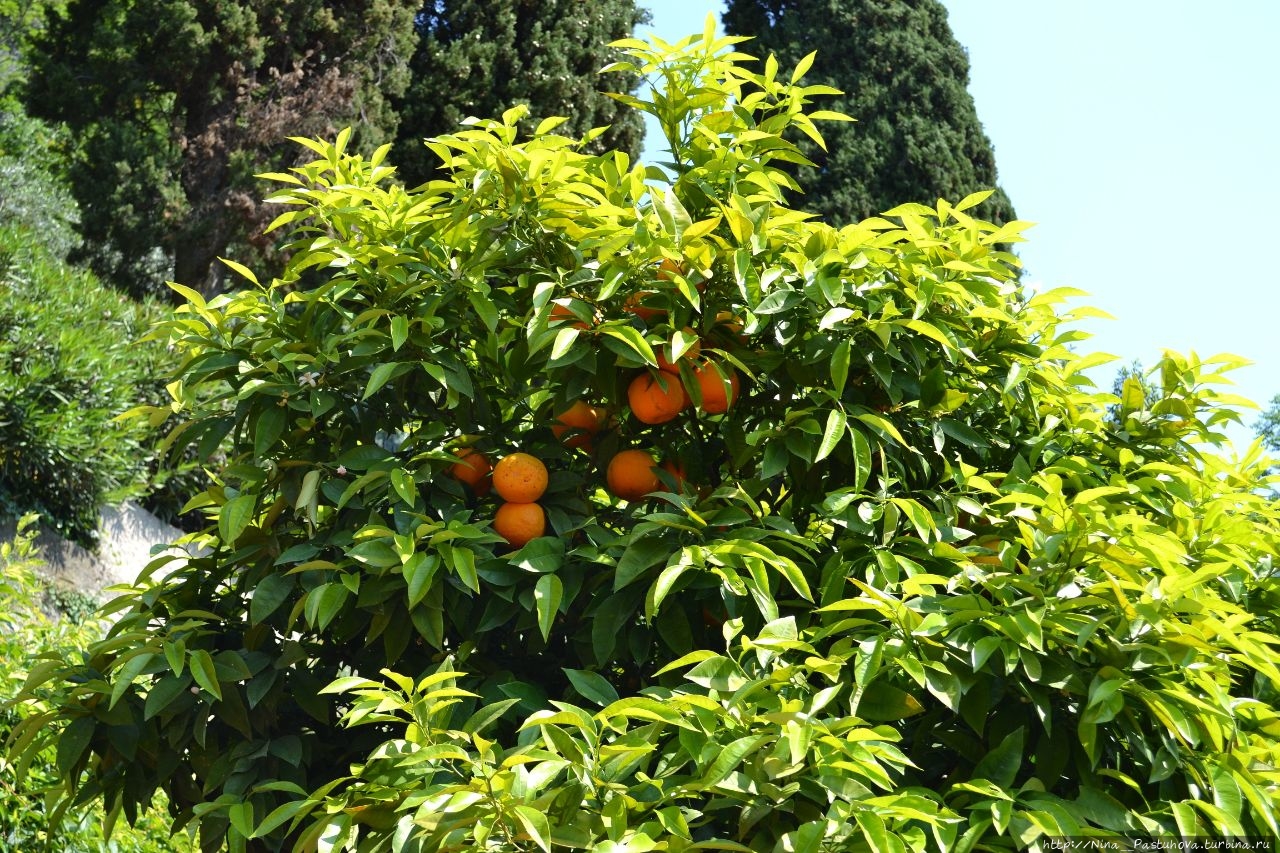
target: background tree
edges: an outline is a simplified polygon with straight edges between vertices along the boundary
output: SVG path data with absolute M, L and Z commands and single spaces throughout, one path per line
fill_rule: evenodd
M 998 223 L 1014 219 L 1013 206 L 998 185 L 993 148 L 983 131 L 968 89 L 968 57 L 949 29 L 945 6 L 936 0 L 729 0 L 722 20 L 728 33 L 753 37 L 742 49 L 761 58 L 774 53 L 783 67 L 792 67 L 811 51 L 818 51 L 808 78 L 844 91 L 828 105 L 858 120 L 825 130 L 826 151 L 807 141 L 800 148 L 814 164 L 792 170 L 805 194 L 798 203 L 835 223 L 848 223 L 875 215 L 904 202 L 931 204 L 939 198 L 959 199 L 976 190 L 998 189 L 976 212 Z
M 83 210 L 81 226 L 95 268 L 133 293 L 155 290 L 168 275 L 208 292 L 218 288 L 222 270 L 213 261 L 233 243 L 265 254 L 271 247 L 259 237 L 270 215 L 250 187 L 253 173 L 286 167 L 297 153 L 285 134 L 333 133 L 340 125 L 358 120 L 363 143 L 377 143 L 393 134 L 396 120 L 387 99 L 408 83 L 407 60 L 414 44 L 413 17 L 419 3 L 405 0 L 223 2 L 214 4 L 183 0 L 71 0 L 63 13 L 51 16 L 34 49 L 26 100 L 32 114 L 66 123 L 73 131 L 71 183 Z
M 470 116 L 491 117 L 518 103 L 531 107 L 523 130 L 531 130 L 539 120 L 551 116 L 570 117 L 561 132 L 577 136 L 594 127 L 609 126 L 596 145 L 601 149 L 622 150 L 636 157 L 644 133 L 640 117 L 600 92 L 597 71 L 617 56 L 607 43 L 627 36 L 649 16 L 631 0 L 549 0 L 496 3 L 485 0 L 442 0 L 425 4 L 416 19 L 419 42 L 411 60 L 412 84 L 396 103 L 401 119 L 394 157 L 403 180 L 410 186 L 430 178 L 439 160 L 424 147 L 423 139 L 458 130 L 461 121 Z
M 1255 428 L 1267 447 L 1274 452 L 1280 453 L 1280 395 L 1276 395 L 1271 401 L 1269 406 L 1255 423 Z

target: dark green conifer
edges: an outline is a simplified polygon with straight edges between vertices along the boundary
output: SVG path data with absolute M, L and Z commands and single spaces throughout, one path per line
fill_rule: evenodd
M 466 117 L 495 117 L 520 102 L 530 106 L 526 129 L 530 130 L 548 116 L 571 116 L 558 132 L 575 137 L 594 127 L 610 126 L 598 142 L 600 147 L 638 153 L 644 129 L 637 115 L 601 93 L 597 72 L 616 57 L 608 42 L 631 36 L 635 27 L 649 17 L 631 0 L 515 0 L 506 3 L 487 0 L 433 0 L 422 9 L 416 22 L 420 41 L 411 61 L 412 84 L 397 105 L 401 116 L 397 148 L 393 158 L 408 185 L 429 179 L 437 161 L 423 144 L 423 139 L 457 130 Z
M 968 57 L 949 29 L 946 10 L 940 0 L 727 0 L 723 22 L 728 33 L 755 37 L 740 48 L 762 58 L 773 52 L 784 69 L 794 67 L 807 53 L 818 51 L 806 84 L 829 84 L 845 93 L 822 106 L 854 116 L 857 122 L 822 125 L 827 151 L 807 142 L 803 149 L 816 166 L 797 168 L 796 179 L 807 194 L 796 202 L 838 224 L 875 215 L 904 202 L 934 203 L 939 198 L 957 201 L 975 190 L 997 189 L 977 213 L 1001 222 L 1015 218 L 1010 201 L 998 187 L 994 154 L 967 90 Z

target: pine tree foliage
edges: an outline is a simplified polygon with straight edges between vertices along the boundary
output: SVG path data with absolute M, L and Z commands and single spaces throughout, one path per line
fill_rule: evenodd
M 596 141 L 600 150 L 622 150 L 636 156 L 644 131 L 639 117 L 599 91 L 598 70 L 618 57 L 607 44 L 628 35 L 649 17 L 633 0 L 521 0 L 499 4 L 485 0 L 432 0 L 418 13 L 417 28 L 420 38 L 411 63 L 413 81 L 399 105 L 401 122 L 395 155 L 401 177 L 411 185 L 431 178 L 438 161 L 424 146 L 423 139 L 457 131 L 467 117 L 496 115 L 516 104 L 529 104 L 530 113 L 522 130 L 529 133 L 544 117 L 570 116 L 560 131 L 575 137 L 597 126 L 610 128 Z
M 297 154 L 287 135 L 334 132 L 345 123 L 358 122 L 364 143 L 379 142 L 394 132 L 395 116 L 386 98 L 408 85 L 407 60 L 413 48 L 416 0 L 357 0 L 341 3 L 301 0 L 203 3 L 190 0 L 70 0 L 62 14 L 52 15 L 33 52 L 26 102 L 33 115 L 69 124 L 76 139 L 71 179 L 83 212 L 82 233 L 95 252 L 94 267 L 133 293 L 155 289 L 167 275 L 210 291 L 218 287 L 221 270 L 215 259 L 233 245 L 251 245 L 264 254 L 270 245 L 257 237 L 274 214 L 257 200 L 252 174 L 290 166 Z
M 776 55 L 781 67 L 793 67 L 807 54 L 818 51 L 808 80 L 833 86 L 846 93 L 826 105 L 858 120 L 824 130 L 826 151 L 807 141 L 802 150 L 816 165 L 798 167 L 794 173 L 805 194 L 798 202 L 833 222 L 848 223 L 878 214 L 906 201 L 930 204 L 941 198 L 961 198 L 972 192 L 996 187 L 997 174 L 994 154 L 967 89 L 969 68 L 966 53 L 950 31 L 944 5 L 934 0 L 727 0 L 723 22 L 728 33 L 753 37 L 744 50 L 758 56 Z M 1004 192 L 998 189 L 978 211 L 998 223 L 1015 219 L 1013 207 Z

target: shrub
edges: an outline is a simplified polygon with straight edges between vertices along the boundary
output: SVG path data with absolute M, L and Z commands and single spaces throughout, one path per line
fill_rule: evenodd
M 150 450 L 146 428 L 116 422 L 115 417 L 142 399 L 158 402 L 163 398 L 164 350 L 155 344 L 139 345 L 136 341 L 161 314 L 150 305 L 137 303 L 100 285 L 90 274 L 79 271 L 50 255 L 35 232 L 0 227 L 0 515 L 14 517 L 33 511 L 62 536 L 93 547 L 101 503 L 142 493 L 147 485 Z
M 58 850 L 67 853 L 95 853 L 112 850 L 146 853 L 193 849 L 185 835 L 169 839 L 165 820 L 155 811 L 148 812 L 136 828 L 117 831 L 114 836 L 100 806 L 66 813 L 48 793 L 57 787 L 59 776 L 56 749 L 50 748 L 29 754 L 20 766 L 0 758 L 0 851 Z M 97 622 L 76 620 L 73 613 L 55 621 L 46 616 L 41 602 L 58 595 L 40 578 L 28 527 L 35 519 L 30 515 L 21 522 L 16 540 L 0 544 L 0 739 L 35 731 L 40 721 L 48 719 L 51 708 L 39 702 L 9 705 L 12 695 L 27 677 L 26 667 L 34 655 L 79 647 L 100 638 L 101 628 Z
M 64 259 L 80 244 L 76 229 L 79 219 L 78 206 L 66 185 L 65 164 L 59 157 L 62 133 L 27 115 L 14 97 L 0 95 L 0 181 L 6 190 L 0 197 L 0 227 L 21 228 L 40 235 L 42 245 L 55 257 Z
M 275 179 L 293 259 L 283 277 L 213 299 L 179 286 L 189 303 L 159 332 L 183 353 L 173 444 L 230 444 L 226 467 L 195 503 L 208 512 L 204 557 L 152 564 L 157 576 L 112 603 L 113 635 L 70 664 L 51 659 L 25 687 L 54 696 L 61 721 L 27 749 L 58 741 L 67 771 L 66 796 L 101 797 L 127 814 L 164 785 L 183 824 L 198 820 L 206 849 L 393 850 L 995 850 L 1028 847 L 1043 835 L 1277 835 L 1275 556 L 1280 508 L 1260 496 L 1266 459 L 1218 457 L 1219 425 L 1238 417 L 1212 386 L 1235 361 L 1166 355 L 1154 404 L 1091 391 L 1082 371 L 1108 357 L 1076 354 L 1064 292 L 1027 293 L 999 245 L 1016 239 L 1025 222 L 994 226 L 965 213 L 983 198 L 901 207 L 839 231 L 781 203 L 792 128 L 816 137 L 803 70 L 749 72 L 711 32 L 670 47 L 623 41 L 633 71 L 661 83 L 650 99 L 615 97 L 656 115 L 672 149 L 670 171 L 633 165 L 621 154 L 589 156 L 545 121 L 531 139 L 516 141 L 520 109 L 430 144 L 453 177 L 410 192 L 393 184 L 382 148 L 366 160 L 338 141 L 301 140 L 319 159 Z M 550 470 L 540 504 L 550 532 L 513 551 L 490 527 L 501 498 L 454 475 L 460 455 L 497 460 L 521 451 Z M 629 447 L 652 453 L 660 489 L 633 501 L 605 489 L 608 461 Z M 628 387 L 642 375 L 685 388 L 684 407 L 643 424 L 628 407 Z M 558 418 L 580 400 L 596 411 L 578 448 Z M 171 409 L 142 406 L 137 414 L 160 421 Z

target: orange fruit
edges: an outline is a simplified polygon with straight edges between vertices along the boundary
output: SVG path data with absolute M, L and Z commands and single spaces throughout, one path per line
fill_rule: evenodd
M 634 378 L 628 388 L 628 402 L 633 415 L 640 421 L 647 424 L 659 424 L 673 420 L 688 403 L 688 397 L 682 384 L 675 376 L 667 373 L 659 373 L 658 379 L 648 373 L 643 373 Z
M 694 374 L 700 390 L 703 411 L 710 414 L 722 414 L 735 403 L 740 389 L 740 381 L 735 370 L 730 368 L 727 373 L 729 388 L 726 394 L 725 378 L 715 363 L 709 361 L 695 370 Z
M 519 548 L 536 538 L 543 536 L 546 532 L 546 519 L 544 509 L 536 502 L 507 502 L 498 507 L 493 520 L 493 529 L 506 540 L 511 547 Z
M 493 487 L 505 501 L 516 503 L 530 503 L 539 499 L 545 491 L 548 483 L 548 473 L 544 464 L 538 459 L 526 453 L 518 452 L 504 457 L 493 469 Z
M 656 294 L 655 292 L 646 290 L 635 293 L 629 296 L 624 302 L 623 309 L 634 314 L 647 324 L 651 324 L 655 319 L 666 316 L 666 311 L 662 309 L 649 307 L 643 304 L 643 300 Z
M 458 457 L 459 461 L 452 464 L 449 469 L 451 475 L 465 484 L 478 496 L 483 497 L 489 493 L 491 485 L 490 475 L 493 470 L 492 464 L 484 454 L 470 447 L 465 447 L 454 451 L 454 455 Z
M 651 454 L 646 451 L 638 449 L 629 449 L 618 452 L 610 461 L 606 471 L 606 480 L 610 491 L 618 497 L 628 501 L 635 501 L 660 488 L 661 484 L 656 472 L 657 463 Z
M 577 400 L 567 409 L 556 416 L 552 429 L 553 434 L 567 446 L 573 448 L 589 447 L 593 436 L 601 427 L 602 416 L 598 410 L 581 400 Z

